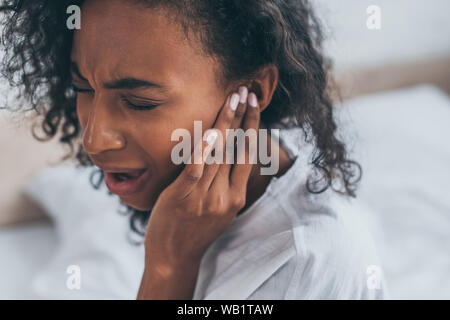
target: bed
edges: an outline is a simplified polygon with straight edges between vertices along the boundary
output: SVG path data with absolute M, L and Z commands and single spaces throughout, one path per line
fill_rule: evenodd
M 450 254 L 450 170 L 448 166 L 450 162 L 450 99 L 446 93 L 431 84 L 411 87 L 362 96 L 345 101 L 337 110 L 337 116 L 354 154 L 363 165 L 365 174 L 357 200 L 365 207 L 376 242 L 391 295 L 395 299 L 450 299 Z M 113 299 L 134 299 L 143 265 L 129 261 L 138 261 L 142 250 L 126 241 L 128 225 L 127 217 L 120 214 L 118 202 L 106 194 L 106 190 L 95 191 L 88 186 L 89 171 L 78 172 L 70 163 L 40 170 L 25 181 L 22 194 L 37 210 L 32 220 L 0 229 L 0 298 Z M 66 288 L 67 266 L 80 263 L 95 279 L 86 290 L 71 291 Z M 35 220 L 44 211 L 50 218 Z M 93 227 L 103 224 L 102 229 Z
M 364 27 L 367 3 L 354 0 L 344 4 L 326 0 L 320 0 L 322 19 L 327 25 L 332 40 L 326 46 L 335 62 L 334 78 L 341 88 L 342 103 L 335 97 L 337 119 L 342 123 L 342 131 L 356 158 L 363 164 L 364 173 L 357 200 L 367 215 L 382 263 L 382 268 L 393 299 L 450 299 L 450 167 L 450 98 L 450 43 L 445 31 L 449 29 L 448 0 L 436 0 L 432 6 L 422 6 L 419 0 L 377 1 L 382 10 L 383 26 L 380 31 L 369 31 Z M 108 196 L 104 189 L 97 191 L 89 187 L 89 171 L 77 171 L 72 164 L 56 165 L 65 152 L 55 140 L 45 143 L 36 142 L 29 133 L 30 121 L 0 110 L 0 144 L 2 152 L 0 159 L 0 299 L 54 298 L 59 299 L 134 299 L 143 267 L 140 261 L 142 247 L 131 245 L 127 217 L 121 214 L 117 199 Z M 80 265 L 84 280 L 81 290 L 68 290 L 67 282 L 72 265 Z

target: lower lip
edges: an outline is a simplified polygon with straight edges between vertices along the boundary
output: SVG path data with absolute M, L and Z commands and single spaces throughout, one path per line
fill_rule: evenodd
M 105 178 L 105 182 L 110 192 L 119 196 L 128 196 L 139 192 L 143 190 L 148 174 L 148 169 L 143 173 L 139 177 L 131 179 L 127 179 L 123 181 L 119 181 L 114 177 L 112 173 L 104 172 Z

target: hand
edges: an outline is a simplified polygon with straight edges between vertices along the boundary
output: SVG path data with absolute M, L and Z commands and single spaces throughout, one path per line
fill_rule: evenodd
M 203 139 L 194 148 L 191 158 L 200 152 L 201 164 L 188 163 L 175 181 L 160 194 L 152 210 L 145 236 L 146 262 L 157 261 L 164 264 L 161 268 L 186 265 L 190 263 L 197 264 L 211 243 L 230 226 L 239 211 L 245 206 L 247 183 L 252 167 L 250 157 L 255 157 L 255 152 L 249 148 L 249 142 L 245 143 L 244 150 L 238 150 L 245 158 L 245 164 L 228 164 L 224 161 L 220 164 L 214 163 L 205 165 L 205 155 L 208 156 L 214 144 L 210 144 Z M 226 129 L 237 129 L 242 125 L 244 131 L 251 128 L 258 132 L 260 116 L 259 107 L 256 97 L 252 92 L 247 98 L 247 88 L 241 87 L 241 97 L 244 102 L 239 104 L 235 111 L 230 107 L 232 96 L 228 97 L 221 109 L 213 128 L 205 132 L 205 136 L 217 134 L 216 129 L 222 133 L 216 136 L 223 138 L 223 153 L 225 157 L 226 139 Z M 250 106 L 246 101 L 251 101 L 254 106 Z

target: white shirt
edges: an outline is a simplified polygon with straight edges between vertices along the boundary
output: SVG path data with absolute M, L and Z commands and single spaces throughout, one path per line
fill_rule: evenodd
M 330 189 L 320 194 L 311 194 L 306 189 L 306 179 L 312 168 L 308 161 L 311 155 L 311 145 L 305 143 L 300 128 L 280 130 L 280 143 L 295 161 L 288 171 L 280 177 L 273 177 L 262 196 L 243 213 L 236 218 L 230 227 L 215 240 L 202 258 L 193 299 L 381 299 L 388 298 L 385 281 L 374 244 L 362 212 L 348 197 L 341 196 Z

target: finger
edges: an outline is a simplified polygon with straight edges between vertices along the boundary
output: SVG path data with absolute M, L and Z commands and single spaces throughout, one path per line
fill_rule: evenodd
M 217 177 L 219 177 L 222 179 L 226 178 L 227 182 L 227 185 L 229 185 L 229 178 L 232 163 L 236 163 L 236 158 L 235 141 L 235 137 L 231 133 L 235 132 L 235 130 L 241 127 L 247 109 L 248 91 L 247 86 L 241 86 L 239 89 L 239 93 L 240 99 L 238 107 L 235 113 L 235 116 L 230 129 L 233 129 L 227 137 L 227 144 L 225 147 L 226 153 L 227 155 L 225 163 L 218 169 Z
M 225 155 L 226 153 L 224 149 L 226 146 L 226 130 L 229 129 L 234 120 L 235 114 L 237 108 L 239 103 L 240 97 L 238 93 L 232 93 L 228 98 L 226 102 L 220 112 L 214 125 L 214 129 L 218 130 L 219 136 L 214 149 L 215 155 L 214 159 L 219 160 L 212 162 L 214 163 L 209 162 L 205 169 L 205 172 L 198 185 L 198 187 L 203 189 L 203 191 L 207 191 L 215 177 L 217 172 L 220 165 L 225 162 Z
M 246 143 L 237 143 L 237 163 L 234 164 L 231 170 L 230 182 L 230 186 L 238 190 L 238 192 L 245 192 L 250 173 L 253 166 L 256 162 L 259 124 L 260 120 L 260 110 L 258 101 L 256 96 L 254 93 L 250 93 L 248 97 L 248 106 L 243 125 L 244 130 L 246 134 L 244 141 Z
M 205 160 L 207 156 L 211 151 L 218 136 L 218 132 L 215 130 L 208 130 L 205 134 L 203 139 L 196 143 L 195 147 L 182 171 L 175 181 L 172 183 L 172 187 L 177 195 L 178 199 L 184 199 L 190 194 L 199 182 L 204 174 Z
M 239 98 L 240 96 L 239 104 L 236 110 L 233 121 L 230 128 L 232 129 L 236 129 L 240 127 L 242 123 L 243 118 L 244 118 L 247 106 L 248 90 L 246 86 L 241 86 L 239 89 Z

